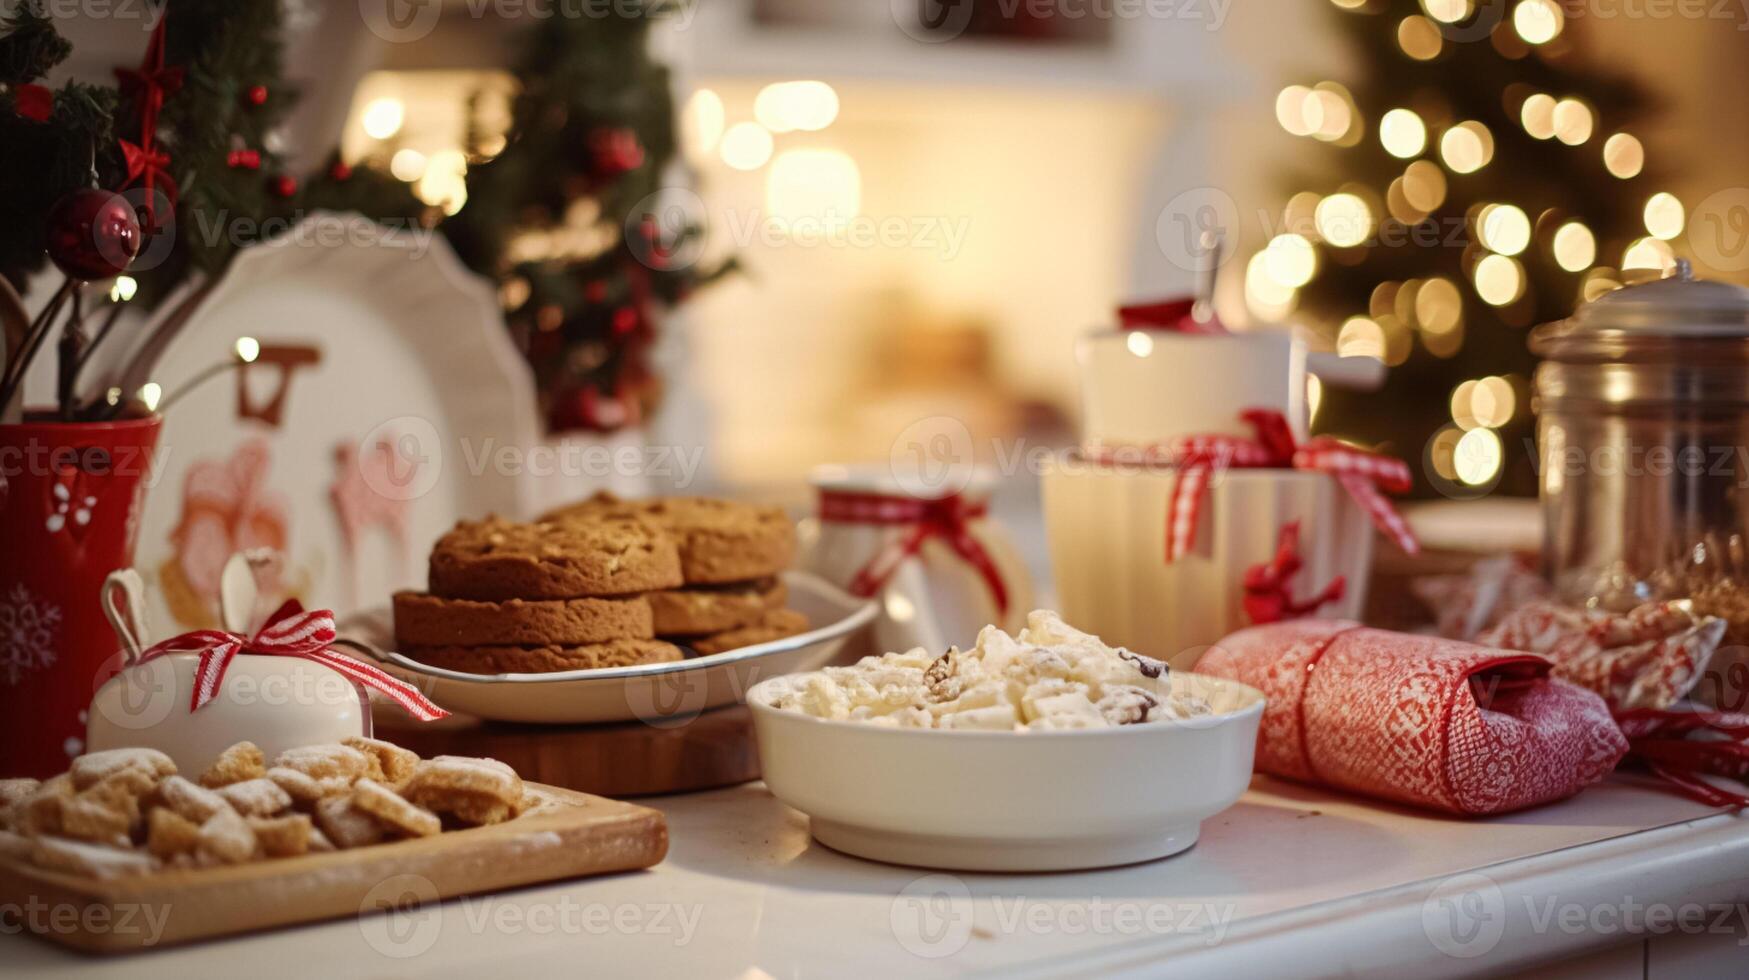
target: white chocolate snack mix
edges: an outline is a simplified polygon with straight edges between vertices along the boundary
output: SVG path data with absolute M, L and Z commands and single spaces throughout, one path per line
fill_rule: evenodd
M 1068 627 L 1054 611 L 1033 611 L 1024 630 L 1012 637 L 993 625 L 983 628 L 973 649 L 936 655 L 921 648 L 865 658 L 856 664 L 788 677 L 771 699 L 772 706 L 824 719 L 856 721 L 889 727 L 1000 731 L 1103 728 L 1208 715 L 1213 709 L 1202 697 L 1174 691 L 1166 663 L 1125 649 L 1108 647 L 1098 638 Z

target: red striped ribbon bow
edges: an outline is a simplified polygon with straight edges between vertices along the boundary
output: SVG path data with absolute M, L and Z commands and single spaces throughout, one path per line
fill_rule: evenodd
M 1009 600 L 1007 587 L 992 557 L 970 531 L 969 522 L 988 514 L 986 502 L 972 502 L 957 494 L 930 499 L 841 491 L 822 491 L 818 512 L 821 521 L 882 526 L 908 526 L 908 530 L 888 543 L 858 572 L 848 588 L 854 594 L 870 597 L 881 589 L 907 557 L 917 554 L 926 540 L 939 537 L 982 576 L 1001 615 L 1007 615 Z
M 306 612 L 294 599 L 281 606 L 253 638 L 221 630 L 196 630 L 164 641 L 143 652 L 141 663 L 172 653 L 200 653 L 190 707 L 191 713 L 216 699 L 227 669 L 238 654 L 298 657 L 330 667 L 355 682 L 378 691 L 421 721 L 432 721 L 449 715 L 422 695 L 416 688 L 374 667 L 328 649 L 337 636 L 333 612 L 324 610 Z
M 1378 527 L 1410 555 L 1419 553 L 1418 540 L 1384 494 L 1405 492 L 1413 486 L 1409 468 L 1402 460 L 1352 447 L 1330 437 L 1317 437 L 1298 445 L 1285 418 L 1276 410 L 1250 409 L 1240 415 L 1257 433 L 1255 440 L 1220 434 L 1183 437 L 1172 444 L 1171 457 L 1178 470 L 1168 507 L 1166 559 L 1169 564 L 1190 550 L 1200 519 L 1206 489 L 1213 475 L 1228 468 L 1285 468 L 1330 474 L 1338 481 Z

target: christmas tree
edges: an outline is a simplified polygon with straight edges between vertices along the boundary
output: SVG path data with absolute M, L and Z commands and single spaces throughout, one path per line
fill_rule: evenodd
M 1355 77 L 1284 89 L 1276 103 L 1277 118 L 1289 132 L 1332 145 L 1325 167 L 1296 174 L 1282 229 L 1251 261 L 1246 279 L 1248 305 L 1266 319 L 1303 312 L 1341 353 L 1373 355 L 1392 365 L 1384 390 L 1372 393 L 1323 391 L 1315 428 L 1420 462 L 1420 490 L 1463 496 L 1486 492 L 1535 493 L 1528 386 L 1535 363 L 1527 348 L 1527 327 L 1567 316 L 1576 304 L 1671 263 L 1683 222 L 1680 202 L 1649 189 L 1641 145 L 1629 129 L 1643 101 L 1633 85 L 1585 61 L 1578 23 L 1567 21 L 1557 0 L 1334 0 L 1333 7 Z
M 690 215 L 664 204 L 664 176 L 677 152 L 669 71 L 648 53 L 648 33 L 655 20 L 673 13 L 678 4 L 652 0 L 619 4 L 601 16 L 546 18 L 528 30 L 512 70 L 519 88 L 501 148 L 482 135 L 470 149 L 465 206 L 441 227 L 466 263 L 500 282 L 508 323 L 535 371 L 551 428 L 609 430 L 636 423 L 652 409 L 660 396 L 659 380 L 650 369 L 649 353 L 661 311 L 724 269 L 701 270 L 685 258 L 702 232 Z

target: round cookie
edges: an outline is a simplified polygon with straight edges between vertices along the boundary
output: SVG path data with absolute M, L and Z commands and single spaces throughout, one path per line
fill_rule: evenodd
M 676 545 L 668 536 L 641 522 L 619 519 L 605 521 L 525 524 L 492 517 L 480 522 L 461 522 L 435 545 L 429 562 L 430 593 L 441 597 L 496 602 L 624 595 L 679 586 L 683 582 Z
M 404 646 L 585 645 L 616 639 L 647 639 L 656 635 L 650 602 L 641 597 L 527 601 L 516 599 L 500 602 L 442 598 L 422 593 L 402 592 L 394 595 L 394 619 L 397 644 Z
M 752 625 L 686 641 L 701 656 L 719 653 L 793 636 L 807 631 L 811 625 L 804 614 L 789 609 L 779 609 L 771 612 Z
M 602 643 L 567 647 L 555 646 L 452 646 L 408 647 L 399 652 L 412 659 L 431 666 L 477 674 L 526 673 L 547 673 L 670 662 L 683 659 L 682 650 L 663 641 L 642 639 L 618 639 Z
M 771 578 L 730 586 L 662 591 L 648 594 L 647 598 L 652 610 L 655 633 L 665 636 L 693 636 L 724 632 L 757 622 L 771 612 L 783 608 L 788 596 L 787 588 L 781 579 Z
M 593 520 L 608 519 L 635 520 L 658 527 L 672 536 L 678 545 L 684 580 L 687 585 L 735 583 L 777 575 L 792 564 L 796 547 L 794 527 L 782 509 L 711 498 L 680 497 L 625 501 L 604 494 L 548 515 L 548 521 L 588 524 Z

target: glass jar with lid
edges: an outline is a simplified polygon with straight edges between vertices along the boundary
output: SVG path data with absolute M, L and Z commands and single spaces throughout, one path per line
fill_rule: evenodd
M 1544 359 L 1536 374 L 1541 499 L 1544 516 L 1546 569 L 1563 600 L 1619 610 L 1659 597 L 1695 598 L 1707 590 L 1727 592 L 1749 609 L 1749 288 L 1694 279 L 1686 261 L 1679 261 L 1673 277 L 1617 290 L 1579 308 L 1571 318 L 1536 328 L 1530 348 Z

